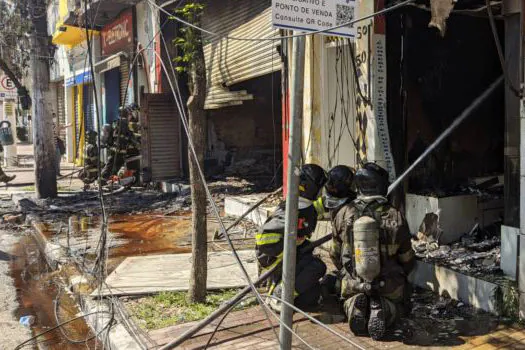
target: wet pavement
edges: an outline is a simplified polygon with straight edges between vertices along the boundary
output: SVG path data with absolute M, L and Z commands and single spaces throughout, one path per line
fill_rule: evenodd
M 11 262 L 11 275 L 14 280 L 18 295 L 19 307 L 16 312 L 16 317 L 29 316 L 35 316 L 35 321 L 31 328 L 34 335 L 44 332 L 57 325 L 57 319 L 62 322 L 76 317 L 80 311 L 78 308 L 74 297 L 64 292 L 61 288 L 60 274 L 51 270 L 30 236 L 24 236 L 14 249 Z M 60 350 L 65 349 L 86 349 L 86 346 L 94 347 L 95 341 L 86 341 L 93 335 L 83 318 L 65 325 L 61 330 L 54 331 L 37 339 L 38 346 L 42 349 Z M 79 342 L 79 344 L 73 344 L 65 338 Z

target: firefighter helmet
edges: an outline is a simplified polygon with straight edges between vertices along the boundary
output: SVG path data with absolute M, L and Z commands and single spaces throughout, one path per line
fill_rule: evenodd
M 363 167 L 356 172 L 355 179 L 356 185 L 358 190 L 361 195 L 368 196 L 386 196 L 388 191 L 389 181 L 389 175 L 387 171 L 381 167 L 374 163 L 366 163 Z
M 87 133 L 87 142 L 90 144 L 96 144 L 97 142 L 97 132 L 93 130 L 89 130 Z
M 318 198 L 319 194 L 327 180 L 327 176 L 325 170 L 321 167 L 315 164 L 304 164 L 301 168 L 299 187 L 299 196 L 314 201 Z
M 355 170 L 350 167 L 343 165 L 337 165 L 328 172 L 328 180 L 325 186 L 326 194 L 325 206 L 328 208 L 337 208 L 349 200 L 355 199 L 356 195 L 353 186 Z

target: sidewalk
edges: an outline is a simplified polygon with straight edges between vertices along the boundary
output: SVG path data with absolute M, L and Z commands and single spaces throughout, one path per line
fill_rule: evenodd
M 34 185 L 35 181 L 34 168 L 33 145 L 25 144 L 19 144 L 17 147 L 18 161 L 19 163 L 17 167 L 3 167 L 3 170 L 9 175 L 16 175 L 16 178 L 6 186 L 5 184 L 0 185 L 0 193 L 8 192 L 8 193 L 24 191 L 29 192 L 34 191 Z M 74 174 L 65 178 L 58 180 L 58 191 L 78 191 L 83 189 L 83 185 L 82 181 L 78 179 L 77 174 Z M 67 175 L 81 168 L 70 163 L 62 162 L 61 167 L 61 171 L 62 175 Z
M 351 344 L 308 320 L 303 316 L 295 314 L 293 330 L 315 349 L 355 349 L 360 347 L 366 349 L 474 349 L 478 350 L 493 349 L 525 349 L 525 329 L 507 326 L 489 325 L 477 325 L 477 320 L 470 320 L 472 328 L 468 330 L 463 330 L 459 327 L 452 332 L 458 335 L 448 334 L 446 339 L 436 340 L 432 338 L 439 330 L 432 330 L 432 324 L 424 325 L 411 325 L 415 327 L 412 333 L 406 328 L 395 332 L 399 337 L 393 336 L 381 342 L 374 341 L 369 338 L 353 336 L 349 331 L 347 323 L 343 321 L 338 321 L 326 325 L 356 343 L 359 347 Z M 279 346 L 260 306 L 248 310 L 233 312 L 225 320 L 211 342 L 209 348 L 216 349 L 278 349 Z M 152 339 L 161 347 L 179 336 L 195 323 L 188 323 L 149 332 Z M 216 321 L 195 336 L 184 343 L 179 349 L 204 349 L 217 323 Z M 309 349 L 294 336 L 293 347 L 299 349 Z M 331 322 L 318 313 L 311 313 L 311 315 L 327 323 Z M 276 328 L 277 334 L 279 331 L 277 323 L 274 319 L 272 323 Z

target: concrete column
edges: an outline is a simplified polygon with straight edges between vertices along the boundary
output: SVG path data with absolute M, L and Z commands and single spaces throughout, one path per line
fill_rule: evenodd
M 322 54 L 324 37 L 320 35 L 313 35 L 306 38 L 304 93 L 303 118 L 303 152 L 305 163 L 314 163 L 323 166 L 321 157 L 322 143 L 322 105 L 323 95 L 321 87 L 322 75 L 323 71 L 322 66 Z
M 4 120 L 8 120 L 11 124 L 11 129 L 15 143 L 9 146 L 4 146 L 4 166 L 17 166 L 18 164 L 17 152 L 16 127 L 16 118 L 15 114 L 16 112 L 15 107 L 16 109 L 15 103 L 10 101 L 11 102 L 4 102 L 3 106 L 4 110 Z

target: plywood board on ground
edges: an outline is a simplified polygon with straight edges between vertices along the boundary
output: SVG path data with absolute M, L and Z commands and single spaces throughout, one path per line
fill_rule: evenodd
M 134 257 L 128 257 L 106 278 L 106 285 L 99 294 L 98 290 L 93 292 L 92 296 L 119 295 L 133 295 L 148 294 L 165 291 L 187 291 L 189 287 L 189 282 L 191 266 L 191 254 L 171 254 L 169 255 L 158 255 Z M 209 252 L 208 257 L 208 267 L 207 286 L 208 290 L 244 287 L 247 283 L 241 270 L 231 252 Z M 257 277 L 257 267 L 255 253 L 252 249 L 238 252 L 239 256 L 253 282 Z

